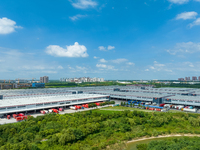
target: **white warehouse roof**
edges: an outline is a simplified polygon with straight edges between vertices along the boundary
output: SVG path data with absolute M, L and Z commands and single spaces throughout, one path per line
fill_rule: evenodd
M 86 99 L 99 98 L 104 97 L 108 97 L 108 95 L 91 94 L 75 94 L 71 95 L 62 95 L 48 96 L 32 97 L 29 96 L 21 98 L 10 99 L 6 99 L 0 100 L 0 108 L 7 107 L 21 106 L 26 105 L 31 105 L 47 103 L 57 102 L 68 101 L 77 100 Z

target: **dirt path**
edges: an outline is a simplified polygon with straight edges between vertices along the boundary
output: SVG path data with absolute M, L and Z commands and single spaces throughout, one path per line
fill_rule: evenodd
M 127 142 L 127 143 L 131 143 L 140 141 L 152 139 L 161 138 L 172 137 L 176 137 L 185 136 L 194 137 L 195 136 L 200 137 L 200 135 L 192 134 L 175 134 L 173 135 L 167 135 L 154 137 L 144 138 L 133 140 Z

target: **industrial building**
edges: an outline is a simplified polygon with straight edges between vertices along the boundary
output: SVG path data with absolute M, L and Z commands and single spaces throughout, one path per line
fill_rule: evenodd
M 60 107 L 64 108 L 68 107 L 72 105 L 77 105 L 85 103 L 91 103 L 98 102 L 109 101 L 110 99 L 109 100 L 110 97 L 106 95 L 90 94 L 78 94 L 74 95 L 66 95 L 42 96 L 38 96 L 32 97 L 28 96 L 21 98 L 17 98 L 4 99 L 0 100 L 0 115 L 15 113 L 20 112 L 24 112 L 28 113 L 30 111 L 34 111 L 47 109 L 54 108 L 60 108 Z
M 145 102 L 149 102 L 159 104 L 163 103 L 179 105 L 190 105 L 200 109 L 200 89 L 188 88 L 155 88 L 152 86 L 135 85 L 137 86 L 108 86 L 86 87 L 60 88 L 51 88 L 29 89 L 5 90 L 0 90 L 0 114 L 4 114 L 20 112 L 25 112 L 34 111 L 51 108 L 66 107 L 81 104 L 113 100 L 119 100 L 126 101 L 133 100 Z

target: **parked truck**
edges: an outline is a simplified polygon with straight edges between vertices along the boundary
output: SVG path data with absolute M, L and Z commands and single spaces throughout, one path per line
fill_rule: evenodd
M 64 109 L 63 108 L 59 108 L 59 111 L 64 111 Z
M 70 106 L 70 109 L 73 110 L 77 110 L 77 108 L 72 106 Z
M 9 115 L 7 115 L 7 119 L 10 119 L 12 117 Z
M 197 112 L 197 109 L 193 108 L 195 109 L 186 108 L 182 108 L 181 110 L 187 112 Z

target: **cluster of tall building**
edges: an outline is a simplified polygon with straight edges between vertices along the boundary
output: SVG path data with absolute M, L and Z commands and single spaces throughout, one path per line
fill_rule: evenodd
M 98 78 L 94 77 L 96 78 L 85 77 L 81 77 L 79 78 L 60 78 L 60 81 L 63 82 L 73 82 L 77 83 L 88 82 L 104 82 L 104 78 Z
M 48 83 L 49 81 L 49 77 L 47 76 L 42 76 L 44 77 L 40 77 L 40 83 Z
M 196 76 L 192 76 L 192 80 L 189 78 L 191 77 L 179 78 L 178 79 L 179 81 L 200 81 L 200 76 L 197 78 Z

